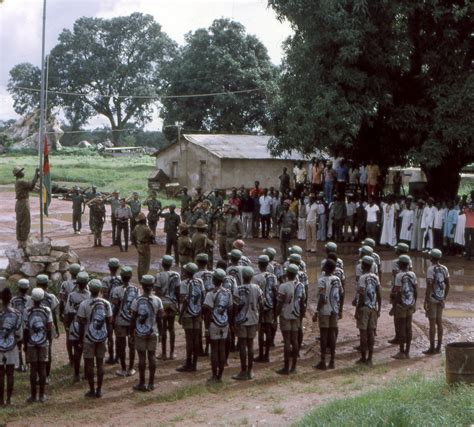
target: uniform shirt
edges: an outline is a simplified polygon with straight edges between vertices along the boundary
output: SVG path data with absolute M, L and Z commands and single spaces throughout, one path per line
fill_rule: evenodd
M 132 233 L 138 244 L 149 244 L 151 243 L 153 238 L 153 234 L 150 228 L 145 224 L 139 223 L 141 224 L 136 225 Z
M 319 308 L 318 313 L 325 316 L 332 315 L 336 315 L 339 313 L 340 305 L 340 301 L 342 294 L 342 284 L 340 278 L 335 275 L 329 276 L 323 276 L 318 279 L 317 287 L 318 289 L 318 302 L 321 295 L 324 296 L 325 303 Z
M 11 304 L 6 307 L 3 307 L 0 311 L 0 352 L 12 351 L 16 347 L 16 343 L 22 339 L 23 314 L 11 305 Z
M 197 254 L 204 253 L 209 253 L 212 249 L 214 245 L 212 240 L 209 239 L 205 233 L 198 231 L 196 232 L 195 232 L 192 238 L 192 251 L 194 255 L 194 258 Z
M 131 304 L 133 300 L 124 301 L 124 297 L 126 292 L 128 293 L 132 291 L 127 288 L 134 288 L 138 297 L 139 295 L 139 291 L 137 287 L 131 284 L 127 286 L 119 286 L 114 288 L 112 295 L 112 300 L 113 304 L 119 306 L 118 314 L 116 316 L 115 323 L 119 326 L 130 326 L 130 321 L 127 317 L 131 315 L 130 310 Z
M 193 255 L 192 248 L 192 242 L 190 237 L 186 235 L 182 236 L 180 236 L 178 240 L 178 250 L 181 261 L 187 260 L 187 259 L 191 260 Z
M 59 301 L 55 295 L 47 292 L 45 292 L 44 295 L 44 299 L 42 300 L 40 305 L 43 307 L 48 307 L 53 313 L 59 305 Z M 33 307 L 34 303 L 31 299 L 27 302 L 27 308 Z
M 164 219 L 164 232 L 168 235 L 176 236 L 177 234 L 178 228 L 181 222 L 181 219 L 179 215 L 174 212 L 173 213 L 169 212 L 161 215 Z
M 122 286 L 123 282 L 120 276 L 118 275 L 114 276 L 108 275 L 103 278 L 101 282 L 102 282 L 103 293 L 108 300 L 111 301 L 112 299 L 112 294 L 115 287 Z
M 136 217 L 141 210 L 141 202 L 142 201 L 133 199 L 129 201 L 128 204 L 130 207 L 131 212 L 134 218 L 135 217 Z
M 208 270 L 199 270 L 196 274 L 195 272 L 194 278 L 200 279 L 203 281 L 206 292 L 207 293 L 213 290 L 214 289 L 214 285 L 212 279 L 212 272 Z
M 180 294 L 184 303 L 189 308 L 189 294 L 191 286 L 190 283 L 191 280 L 195 280 L 197 282 L 196 284 L 200 289 L 202 297 L 201 301 L 194 302 L 198 305 L 201 304 L 201 309 L 204 302 L 205 290 L 203 282 L 201 279 L 188 279 L 181 281 L 180 290 Z M 189 313 L 189 309 L 186 309 L 183 314 L 183 317 L 196 317 Z
M 30 337 L 27 343 L 28 346 L 35 346 L 35 344 L 31 343 L 31 337 L 35 332 L 29 329 L 29 325 L 28 320 L 30 315 L 34 308 L 35 308 L 33 303 L 26 308 L 24 316 L 24 329 L 28 330 Z M 44 319 L 46 323 L 41 326 L 46 330 L 51 330 L 53 322 L 52 312 L 50 308 L 46 306 L 41 305 L 41 307 L 44 311 L 46 319 Z M 41 347 L 45 347 L 49 345 L 47 339 L 43 344 L 39 345 Z M 44 318 L 38 318 L 42 320 Z M 36 322 L 34 322 L 36 327 Z
M 367 273 L 362 275 L 361 275 L 358 281 L 357 288 L 358 293 L 362 293 L 363 299 L 363 306 L 375 310 L 377 307 L 377 291 L 380 287 L 379 279 L 377 275 L 373 273 Z
M 337 258 L 336 265 L 336 267 L 343 269 L 344 269 L 344 264 L 342 259 L 341 258 Z M 321 261 L 321 268 L 322 270 L 324 266 L 327 261 L 327 258 L 326 258 Z
M 117 198 L 113 198 L 110 200 L 111 210 L 112 216 L 115 217 L 116 210 L 120 207 L 120 200 Z
M 154 295 L 147 296 L 143 295 L 135 299 L 134 299 L 131 305 L 131 311 L 135 317 L 136 321 L 135 333 L 140 337 L 140 322 L 145 321 L 144 314 L 149 315 L 151 314 L 152 319 L 150 319 L 151 335 L 158 336 L 159 332 L 157 325 L 157 317 L 161 310 L 163 312 L 163 306 L 162 302 L 160 298 Z M 152 313 L 140 313 L 139 308 L 140 302 L 148 300 L 152 309 Z
M 73 194 L 71 197 L 72 205 L 72 209 L 74 213 L 81 213 L 82 211 L 83 204 L 85 203 L 84 198 L 82 194 Z
M 281 264 L 276 261 L 270 261 L 270 262 L 267 267 L 267 272 L 271 273 L 276 275 L 277 279 L 279 280 L 283 277 L 284 273 L 283 269 L 281 265 Z
M 262 291 L 258 285 L 252 283 L 250 284 L 244 284 L 239 286 L 237 292 L 238 296 L 237 301 L 237 307 L 236 320 L 240 317 L 244 319 L 244 321 L 237 324 L 240 326 L 251 326 L 259 324 L 259 311 L 262 299 Z
M 130 207 L 126 206 L 127 207 L 119 207 L 116 209 L 114 214 L 117 219 L 123 221 L 125 221 L 131 218 L 132 217 L 132 213 Z
M 392 279 L 391 286 L 393 287 L 395 283 L 395 279 L 397 275 L 400 271 L 399 261 L 398 258 L 397 258 L 392 261 Z M 409 270 L 411 270 L 413 268 L 411 260 L 410 259 Z
M 355 269 L 356 283 L 358 283 L 360 279 L 363 274 L 361 261 L 359 260 L 357 264 Z M 375 262 L 374 262 L 371 267 L 370 272 L 371 273 L 378 275 L 378 268 Z
M 71 315 L 76 314 L 81 302 L 89 298 L 90 298 L 90 292 L 87 290 L 80 291 L 78 290 L 79 291 L 74 291 L 69 294 L 65 305 L 65 314 L 67 314 Z
M 147 217 L 149 219 L 156 220 L 156 222 L 159 218 L 159 209 L 160 211 L 162 205 L 160 201 L 156 199 L 150 199 L 146 201 L 146 205 L 148 208 L 148 212 L 149 210 Z
M 76 281 L 75 279 L 69 279 L 71 280 L 64 281 L 62 282 L 59 293 L 59 300 L 66 301 L 69 294 L 75 290 L 77 286 Z
M 99 297 L 91 298 L 84 300 L 80 305 L 77 312 L 77 317 L 83 321 L 85 325 L 85 329 L 84 340 L 85 343 L 94 343 L 88 337 L 87 331 L 95 325 L 90 324 L 95 321 L 92 317 L 94 304 L 98 302 L 98 301 L 103 303 L 105 311 L 105 319 L 108 323 L 112 317 L 112 307 L 109 301 Z
M 189 209 L 190 203 L 192 200 L 191 196 L 187 195 L 188 194 L 184 194 L 180 197 L 182 210 L 185 210 Z
M 11 302 L 11 306 L 19 311 L 22 317 L 22 324 L 24 321 L 25 311 L 27 306 L 29 305 L 29 300 L 30 302 L 31 298 L 29 295 L 22 296 L 20 295 L 13 298 L 12 298 Z
M 232 308 L 233 304 L 233 297 L 232 292 L 225 288 L 219 287 L 220 288 L 215 288 L 211 291 L 207 293 L 204 301 L 204 305 L 208 307 L 213 313 L 214 309 L 218 310 L 220 315 L 222 315 L 222 312 L 226 311 L 229 318 L 229 312 Z M 219 292 L 228 292 L 229 296 L 227 304 L 223 306 L 216 306 L 216 300 Z M 213 318 L 211 315 L 211 322 L 214 323 Z
M 226 270 L 226 274 L 231 276 L 235 278 L 237 285 L 239 286 L 243 283 L 242 270 L 242 266 L 238 265 L 237 266 L 233 265 L 229 265 Z
M 286 229 L 287 233 L 294 226 L 296 218 L 294 213 L 290 211 L 284 211 L 281 217 L 281 221 L 280 225 L 282 229 Z
M 179 273 L 172 271 L 161 271 L 156 275 L 154 287 L 160 291 L 160 297 L 164 306 L 173 305 L 177 305 L 177 297 L 180 291 L 180 284 L 181 282 Z M 172 276 L 176 277 L 175 285 L 175 289 L 170 288 L 171 282 L 171 278 Z
M 417 279 L 415 273 L 411 271 L 407 271 L 403 272 L 399 272 L 395 279 L 394 289 L 400 294 L 400 301 L 403 306 L 414 306 L 415 302 L 414 290 L 417 284 Z
M 295 313 L 294 308 L 294 300 L 296 285 L 295 281 L 288 281 L 282 284 L 281 284 L 278 290 L 278 301 L 283 302 L 281 317 L 287 320 L 296 320 L 300 317 Z M 304 300 L 305 296 L 303 291 L 302 299 Z
M 16 199 L 19 200 L 24 200 L 29 198 L 29 192 L 34 190 L 34 182 L 23 180 L 25 179 L 18 179 L 15 181 L 15 185 Z
M 241 220 L 236 216 L 229 216 L 227 220 L 226 227 L 226 236 L 229 238 L 237 238 L 242 237 L 243 232 L 243 228 Z
M 438 303 L 445 300 L 446 284 L 446 280 L 450 278 L 449 272 L 446 266 L 439 264 L 434 264 L 428 267 L 426 275 L 426 279 L 432 281 L 432 291 L 428 298 L 430 302 Z

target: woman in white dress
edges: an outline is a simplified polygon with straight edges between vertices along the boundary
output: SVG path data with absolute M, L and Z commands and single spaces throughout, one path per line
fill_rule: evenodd
M 397 208 L 392 197 L 390 197 L 387 203 L 382 204 L 383 216 L 383 223 L 381 236 L 380 240 L 380 244 L 389 246 L 393 247 L 397 244 L 396 237 L 396 228 L 395 217 Z

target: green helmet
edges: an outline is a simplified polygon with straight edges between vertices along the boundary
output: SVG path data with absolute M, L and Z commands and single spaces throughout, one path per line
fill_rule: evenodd
M 363 257 L 361 261 L 362 263 L 363 264 L 370 267 L 373 265 L 374 261 L 374 259 L 370 256 L 367 255 L 363 256 Z
M 77 278 L 76 276 L 77 283 L 86 284 L 88 283 L 90 279 L 89 280 L 89 275 L 87 272 L 83 271 L 83 272 L 78 273 Z
M 174 260 L 174 258 L 172 256 L 168 255 L 164 255 L 161 261 L 162 265 L 171 266 L 173 264 Z
M 303 253 L 303 249 L 301 247 L 297 245 L 293 245 L 293 246 L 289 248 L 289 254 L 297 254 L 302 255 Z
M 249 266 L 246 266 L 242 268 L 242 277 L 245 279 L 250 279 L 254 276 L 254 272 L 253 268 Z
M 375 240 L 371 238 L 366 238 L 362 243 L 362 245 L 372 247 L 370 248 L 375 248 L 376 244 Z
M 213 273 L 213 277 L 218 280 L 223 281 L 226 276 L 226 272 L 222 269 L 218 268 L 216 269 L 215 269 Z
M 409 246 L 405 243 L 398 243 L 395 248 L 399 253 L 408 253 L 409 251 Z
M 286 272 L 294 274 L 298 274 L 299 272 L 300 271 L 298 266 L 294 264 L 290 263 L 286 268 Z
M 231 258 L 235 258 L 234 259 L 240 260 L 242 256 L 242 252 L 240 250 L 236 249 L 232 249 L 230 253 L 227 255 Z
M 155 281 L 155 280 L 154 276 L 150 275 L 146 274 L 148 275 L 143 275 L 140 282 L 142 285 L 147 286 L 154 285 Z
M 190 274 L 194 274 L 198 271 L 198 267 L 195 263 L 191 262 L 189 262 L 183 267 L 186 272 Z
M 23 289 L 28 289 L 30 285 L 29 280 L 24 278 L 21 278 L 17 283 L 18 288 Z
M 100 280 L 96 279 L 93 279 L 88 282 L 88 284 L 89 290 L 92 292 L 99 292 L 102 288 L 102 284 Z
M 431 258 L 437 259 L 441 259 L 443 254 L 442 255 L 442 251 L 438 249 L 432 249 L 429 254 Z
M 77 275 L 81 270 L 81 266 L 79 264 L 75 263 L 74 263 L 69 266 L 69 272 L 73 275 Z
M 337 248 L 338 248 L 337 244 L 333 242 L 328 242 L 327 244 L 326 242 L 325 248 L 327 252 L 337 252 Z
M 264 254 L 265 255 L 260 255 L 258 258 L 258 263 L 261 264 L 267 264 L 271 261 L 270 260 L 269 256 Z
M 268 256 L 270 260 L 273 260 L 277 253 L 277 252 L 274 248 L 270 247 L 269 247 L 265 249 L 264 248 L 263 253 Z
M 46 286 L 49 282 L 49 279 L 47 275 L 43 274 L 41 274 L 37 276 L 36 279 L 37 284 L 46 284 Z
M 301 262 L 301 255 L 300 255 L 296 253 L 291 253 L 288 259 L 291 262 L 289 263 L 298 264 Z
M 208 254 L 204 253 L 200 253 L 196 255 L 196 261 L 199 262 L 207 262 L 209 261 L 209 257 Z
M 132 277 L 133 273 L 133 272 L 132 268 L 128 266 L 124 266 L 123 268 L 122 266 L 120 273 L 121 277 L 130 278 Z
M 398 258 L 398 262 L 400 263 L 409 265 L 411 262 L 411 260 L 409 256 L 405 254 L 403 255 L 402 255 Z
M 108 262 L 108 267 L 111 268 L 118 268 L 120 267 L 120 263 L 119 259 L 115 258 L 110 258 Z
M 371 256 L 373 253 L 373 248 L 369 246 L 365 245 L 359 249 L 359 251 L 362 256 L 366 255 Z

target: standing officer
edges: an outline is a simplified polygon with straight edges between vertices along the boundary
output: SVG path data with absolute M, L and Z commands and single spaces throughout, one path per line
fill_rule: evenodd
M 121 253 L 122 251 L 128 252 L 129 232 L 129 221 L 132 217 L 132 213 L 130 207 L 127 206 L 125 199 L 120 199 L 120 206 L 116 209 L 115 214 L 117 225 L 117 242 L 120 248 Z M 124 248 L 122 245 L 122 230 L 124 235 Z
M 141 211 L 141 202 L 139 199 L 139 195 L 137 192 L 133 192 L 132 197 L 131 199 L 127 201 L 128 206 L 129 205 L 132 215 L 130 219 L 130 232 L 132 244 L 136 244 L 135 239 L 134 241 L 133 231 L 136 225 L 136 221 L 135 219 L 137 216 Z
M 80 234 L 82 226 L 82 215 L 85 209 L 85 202 L 84 197 L 79 187 L 75 187 L 73 194 L 71 195 L 72 207 L 72 222 L 74 234 Z
M 146 218 L 144 213 L 140 212 L 135 219 L 136 225 L 132 233 L 133 240 L 137 250 L 138 254 L 138 270 L 137 268 L 139 282 L 141 280 L 142 276 L 148 273 L 150 266 L 151 255 L 150 250 L 150 244 L 154 241 L 154 237 L 153 233 L 147 225 L 146 222 Z
M 16 201 L 15 207 L 16 217 L 16 235 L 19 248 L 25 248 L 30 233 L 31 225 L 31 219 L 29 203 L 29 192 L 33 191 L 34 188 L 39 177 L 39 169 L 36 169 L 34 178 L 31 182 L 24 180 L 24 174 L 23 172 L 24 168 L 16 167 L 13 170 L 13 175 L 16 179 L 15 185 Z
M 214 245 L 214 242 L 207 237 L 206 231 L 208 227 L 206 223 L 202 219 L 198 219 L 195 225 L 196 232 L 194 234 L 192 238 L 192 243 L 193 259 L 195 259 L 198 254 L 204 253 L 208 255 L 211 260 L 210 265 L 212 268 L 212 253 Z
M 121 194 L 116 190 L 115 189 L 112 193 L 112 197 L 110 201 L 111 209 L 111 213 L 112 235 L 112 246 L 120 244 L 118 242 L 118 229 L 117 222 L 116 211 L 120 206 L 119 194 Z
M 173 249 L 175 261 L 179 265 L 178 239 L 178 229 L 180 225 L 181 221 L 180 216 L 175 212 L 176 206 L 173 204 L 168 207 L 169 211 L 168 213 L 160 214 L 164 219 L 164 231 L 166 235 L 166 255 L 171 255 L 171 249 Z M 161 212 L 167 208 L 165 207 Z
M 144 204 L 148 209 L 148 213 L 147 217 L 148 225 L 152 232 L 156 238 L 156 230 L 160 215 L 160 211 L 162 206 L 160 200 L 157 200 L 157 193 L 153 190 L 151 193 L 150 197 L 145 200 Z
M 292 233 L 294 229 L 296 222 L 296 218 L 293 212 L 289 211 L 290 204 L 290 200 L 285 200 L 283 204 L 283 210 L 278 220 L 278 223 L 280 227 L 280 245 L 282 261 L 284 262 L 288 256 L 288 245 L 290 241 Z
M 226 250 L 228 254 L 233 248 L 232 246 L 233 242 L 238 239 L 242 239 L 243 233 L 243 226 L 240 218 L 237 216 L 238 210 L 237 206 L 231 205 L 229 208 L 229 215 L 227 219 L 226 226 Z
M 179 226 L 180 235 L 178 239 L 178 243 L 179 263 L 182 269 L 187 263 L 192 262 L 193 258 L 192 247 L 192 241 L 189 235 L 189 226 L 185 223 L 181 223 Z
M 188 191 L 187 187 L 183 187 L 181 191 L 182 195 L 180 196 L 181 206 L 181 218 L 183 222 L 186 222 L 190 209 L 190 205 L 192 200 L 191 196 L 188 195 Z
M 98 197 L 86 203 L 90 209 L 90 224 L 91 230 L 94 235 L 94 243 L 93 247 L 103 247 L 101 242 L 103 226 L 105 222 L 106 216 L 106 211 L 104 203 L 102 197 Z

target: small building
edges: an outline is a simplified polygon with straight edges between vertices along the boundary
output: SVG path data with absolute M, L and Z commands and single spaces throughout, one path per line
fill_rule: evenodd
M 156 167 L 168 175 L 172 181 L 189 188 L 201 187 L 205 192 L 216 188 L 223 189 L 228 189 L 242 185 L 246 187 L 252 187 L 255 180 L 259 180 L 262 188 L 273 186 L 278 188 L 279 182 L 278 178 L 285 166 L 291 175 L 295 162 L 309 160 L 297 152 L 277 157 L 272 156 L 268 147 L 271 136 L 241 135 L 211 134 L 184 134 L 180 140 L 156 152 Z

